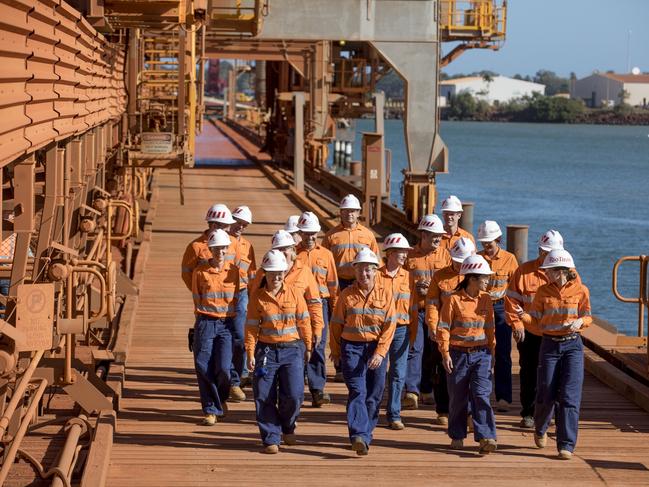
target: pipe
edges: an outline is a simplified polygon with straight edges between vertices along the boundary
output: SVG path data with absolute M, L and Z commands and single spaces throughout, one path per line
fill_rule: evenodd
M 64 380 L 65 384 L 72 384 L 72 372 L 73 338 L 72 334 L 66 334 L 65 355 Z M 66 281 L 66 319 L 72 319 L 73 296 L 74 292 L 74 279 L 73 281 L 74 272 L 70 272 Z
M 520 265 L 528 260 L 528 235 L 529 225 L 507 225 L 507 250 L 515 255 Z
M 79 417 L 71 419 L 66 426 L 69 427 L 64 445 L 59 454 L 58 460 L 53 468 L 58 469 L 64 473 L 69 482 L 77 457 L 77 447 L 80 437 L 87 432 L 87 417 L 84 415 L 79 415 Z M 51 483 L 51 487 L 65 487 L 61 478 L 55 477 Z
M 23 374 L 20 383 L 16 385 L 10 401 L 5 410 L 3 415 L 0 419 L 0 438 L 3 437 L 16 408 L 22 399 L 27 386 L 45 351 L 41 350 L 36 352 L 29 365 Z
M 15 435 L 8 450 L 5 451 L 2 467 L 0 470 L 0 485 L 4 485 L 6 479 L 13 464 L 21 443 L 27 431 L 32 417 L 35 413 L 38 406 L 39 402 L 43 395 L 48 384 L 46 379 L 39 378 L 40 383 L 24 416 L 18 430 Z M 22 399 L 22 392 L 20 396 Z

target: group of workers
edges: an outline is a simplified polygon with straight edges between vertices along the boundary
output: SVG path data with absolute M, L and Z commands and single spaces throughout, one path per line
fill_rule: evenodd
M 419 242 L 413 248 L 405 236 L 397 232 L 384 237 L 382 260 L 374 234 L 360 223 L 361 205 L 356 196 L 346 195 L 340 203 L 340 223 L 318 242 L 321 225 L 313 212 L 290 217 L 285 226 L 272 236 L 271 247 L 257 267 L 253 247 L 243 234 L 252 221 L 251 209 L 243 205 L 231 212 L 223 203 L 212 206 L 205 217 L 209 228 L 187 246 L 182 263 L 182 278 L 194 297 L 196 320 L 190 335 L 205 425 L 213 425 L 227 414 L 227 403 L 247 399 L 242 385 L 251 380 L 257 417 L 264 453 L 278 453 L 280 444 L 296 444 L 296 426 L 307 383 L 314 408 L 332 402 L 325 390 L 327 347 L 337 375 L 348 387 L 347 420 L 351 448 L 359 455 L 368 455 L 387 381 L 386 419 L 390 429 L 404 430 L 400 411 L 435 401 L 436 423 L 447 427 L 451 449 L 462 449 L 470 429 L 482 455 L 497 450 L 496 421 L 490 398 L 494 384 L 497 411 L 506 412 L 512 403 L 512 336 L 517 344 L 520 360 L 521 428 L 533 429 L 536 447 L 545 448 L 550 421 L 555 417 L 558 458 L 570 460 L 576 444 L 583 377 L 583 347 L 580 332 L 591 323 L 589 291 L 581 282 L 559 232 L 551 229 L 539 238 L 538 257 L 519 266 L 515 256 L 500 247 L 502 232 L 497 222 L 487 220 L 478 227 L 479 253 L 472 235 L 459 227 L 463 204 L 455 195 L 442 201 L 442 220 L 435 214 L 425 215 L 418 224 Z

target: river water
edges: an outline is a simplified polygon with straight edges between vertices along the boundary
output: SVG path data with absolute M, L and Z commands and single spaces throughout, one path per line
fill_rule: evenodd
M 649 254 L 649 126 L 615 126 L 466 122 L 442 122 L 441 135 L 449 149 L 449 174 L 437 175 L 440 201 L 450 193 L 475 204 L 474 217 L 475 229 L 484 219 L 495 219 L 503 228 L 508 224 L 530 224 L 530 256 L 536 255 L 536 242 L 540 234 L 551 227 L 559 230 L 564 237 L 566 249 L 572 253 L 584 282 L 590 288 L 593 313 L 609 321 L 628 334 L 635 334 L 637 329 L 637 305 L 618 302 L 611 292 L 612 269 L 616 259 L 624 255 Z M 393 153 L 391 199 L 400 203 L 401 170 L 407 167 L 402 122 L 398 120 L 386 120 L 386 145 Z M 630 296 L 637 295 L 638 281 L 637 264 L 629 264 L 621 269 L 619 287 L 621 292 Z M 360 132 L 373 130 L 373 120 L 357 120 L 353 159 L 360 160 Z

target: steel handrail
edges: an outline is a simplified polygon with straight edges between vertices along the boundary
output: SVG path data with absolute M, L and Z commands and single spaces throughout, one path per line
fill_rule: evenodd
M 649 263 L 649 256 L 643 255 L 637 256 L 623 256 L 617 260 L 613 267 L 612 274 L 612 291 L 615 297 L 620 301 L 626 303 L 638 304 L 638 330 L 637 335 L 640 337 L 644 336 L 645 309 L 649 306 L 649 287 L 647 283 L 647 279 Z M 641 263 L 640 264 L 638 297 L 629 297 L 621 295 L 618 289 L 618 272 L 621 264 L 628 261 Z

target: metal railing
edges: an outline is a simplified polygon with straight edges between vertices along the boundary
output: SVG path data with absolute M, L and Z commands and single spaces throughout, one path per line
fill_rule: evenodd
M 612 291 L 615 297 L 622 302 L 627 303 L 634 303 L 638 305 L 638 326 L 637 335 L 641 337 L 645 336 L 645 314 L 646 310 L 649 306 L 649 284 L 647 280 L 649 273 L 649 256 L 643 255 L 638 256 L 625 256 L 618 259 L 613 267 L 612 276 Z M 638 295 L 635 297 L 629 297 L 621 295 L 618 290 L 618 272 L 621 264 L 628 261 L 635 262 L 639 262 L 640 266 L 639 273 L 639 280 Z
M 443 33 L 447 36 L 444 40 L 457 40 L 456 37 L 489 40 L 504 39 L 506 28 L 506 1 L 499 5 L 496 0 L 441 0 L 439 23 Z

